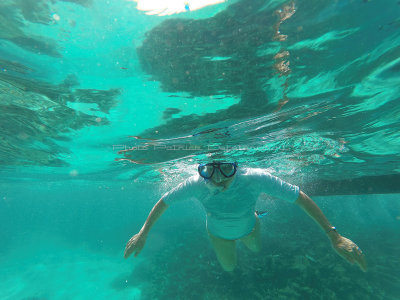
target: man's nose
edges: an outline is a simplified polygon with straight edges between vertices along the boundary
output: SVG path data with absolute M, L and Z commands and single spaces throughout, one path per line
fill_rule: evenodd
M 219 169 L 216 169 L 215 172 L 214 176 L 214 180 L 217 182 L 220 182 L 222 177 Z

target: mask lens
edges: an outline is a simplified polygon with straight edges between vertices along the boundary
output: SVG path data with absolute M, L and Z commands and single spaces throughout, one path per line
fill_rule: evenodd
M 233 175 L 235 171 L 234 165 L 232 164 L 221 164 L 220 167 L 221 172 L 226 176 L 228 177 Z
M 208 179 L 211 178 L 212 174 L 213 174 L 214 168 L 213 166 L 200 166 L 199 168 L 199 172 L 201 176 Z

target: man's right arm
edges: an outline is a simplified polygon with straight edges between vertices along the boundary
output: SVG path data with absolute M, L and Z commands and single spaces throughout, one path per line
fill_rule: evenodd
M 152 209 L 143 226 L 140 231 L 129 240 L 125 248 L 124 257 L 128 258 L 133 252 L 136 257 L 143 248 L 150 230 L 155 223 L 168 207 L 179 200 L 191 198 L 199 192 L 195 188 L 198 184 L 198 176 L 192 176 L 168 192 L 164 194 L 160 200 L 156 204 Z
M 140 233 L 145 235 L 147 237 L 148 233 L 154 224 L 164 212 L 168 207 L 168 205 L 163 201 L 162 197 L 154 206 L 148 216 L 141 230 L 140 229 Z
M 148 233 L 154 224 L 169 206 L 163 201 L 162 197 L 153 207 L 139 233 L 135 234 L 128 242 L 125 249 L 124 254 L 124 258 L 128 258 L 133 252 L 135 257 L 140 253 L 144 246 L 147 238 Z

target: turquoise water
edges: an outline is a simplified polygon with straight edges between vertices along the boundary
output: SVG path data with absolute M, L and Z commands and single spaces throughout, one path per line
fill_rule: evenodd
M 7 0 L 0 3 L 0 239 L 0 299 L 347 299 L 400 299 L 400 293 L 400 167 L 400 98 L 400 3 L 394 0 L 310 1 L 230 1 L 202 9 L 168 16 L 148 15 L 137 9 L 133 1 L 79 0 Z M 197 203 L 187 202 L 171 207 L 155 225 L 141 254 L 136 258 L 123 259 L 123 250 L 128 239 L 139 230 L 152 207 L 162 194 L 195 172 L 197 163 L 216 158 L 235 160 L 241 166 L 266 168 L 273 174 L 299 186 L 313 198 L 341 234 L 353 240 L 362 248 L 368 262 L 368 272 L 364 273 L 336 255 L 323 233 L 297 206 L 261 196 L 256 209 L 269 211 L 261 221 L 263 244 L 261 253 L 251 254 L 242 244 L 238 244 L 238 266 L 232 274 L 222 272 L 208 240 L 203 209 Z

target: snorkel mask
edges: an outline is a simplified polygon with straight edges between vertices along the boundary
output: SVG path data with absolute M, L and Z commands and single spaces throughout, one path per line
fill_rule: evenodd
M 214 175 L 216 168 L 218 168 L 223 176 L 227 178 L 234 176 L 237 170 L 237 162 L 233 163 L 219 162 L 212 162 L 214 163 L 200 164 L 198 167 L 198 171 L 199 175 L 205 179 L 209 179 Z

